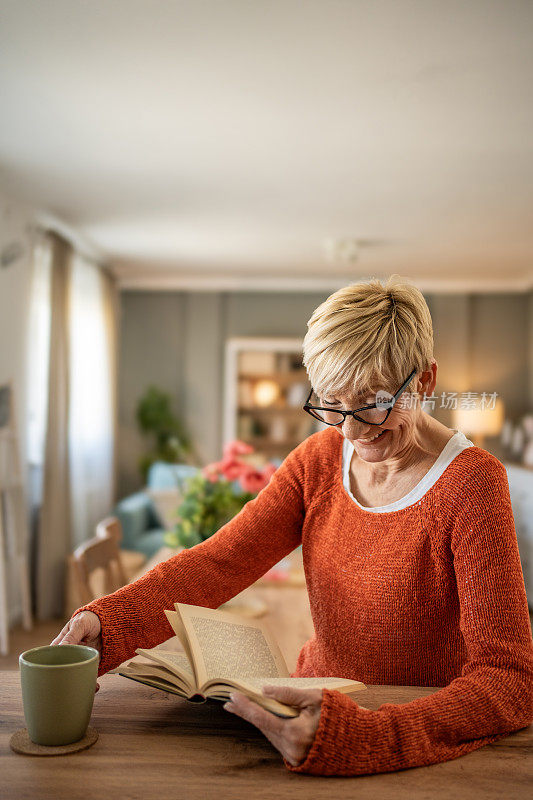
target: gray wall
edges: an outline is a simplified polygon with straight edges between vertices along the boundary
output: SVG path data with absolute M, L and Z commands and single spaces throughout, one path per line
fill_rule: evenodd
M 220 292 L 146 292 L 124 291 L 122 296 L 121 352 L 119 363 L 119 459 L 118 496 L 122 497 L 142 486 L 137 463 L 145 445 L 135 423 L 135 405 L 149 383 L 155 383 L 175 397 L 175 410 L 182 416 L 203 462 L 220 458 L 222 441 L 223 360 L 225 339 L 236 336 L 304 336 L 306 323 L 315 307 L 326 298 L 326 293 Z M 496 391 L 503 397 L 509 416 L 516 418 L 527 411 L 533 398 L 533 300 L 531 295 L 466 295 L 440 294 L 427 297 L 434 324 L 436 358 L 439 366 L 438 391 Z M 438 413 L 445 424 L 450 424 L 449 414 Z
M 122 293 L 121 332 L 119 367 L 119 428 L 117 493 L 120 498 L 142 486 L 137 463 L 145 445 L 135 423 L 135 408 L 140 395 L 151 382 L 175 396 L 175 409 L 183 418 L 202 463 L 221 457 L 224 350 L 226 338 L 236 336 L 303 336 L 312 311 L 325 297 L 320 294 L 172 292 L 142 292 L 126 291 Z
M 434 295 L 427 298 L 434 325 L 435 353 L 439 368 L 437 390 L 450 391 L 498 392 L 504 401 L 507 417 L 517 418 L 531 407 L 533 399 L 533 361 L 532 356 L 533 336 L 528 335 L 533 307 L 532 294 L 508 294 L 459 295 Z
M 138 400 L 148 385 L 155 384 L 176 398 L 176 409 L 182 409 L 184 382 L 183 344 L 186 338 L 185 297 L 179 293 L 123 293 L 121 311 L 118 392 L 118 462 L 117 493 L 120 498 L 140 485 L 138 461 L 146 446 L 135 422 L 135 411 Z

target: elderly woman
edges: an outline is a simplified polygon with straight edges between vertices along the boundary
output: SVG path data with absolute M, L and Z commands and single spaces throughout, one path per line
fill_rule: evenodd
M 256 725 L 280 752 L 289 771 L 322 775 L 353 775 L 384 772 L 436 763 L 456 758 L 528 725 L 533 719 L 533 644 L 505 468 L 495 457 L 425 413 L 419 397 L 433 395 L 437 373 L 430 313 L 421 292 L 401 280 L 391 279 L 384 285 L 376 280 L 350 285 L 332 294 L 312 314 L 304 341 L 304 362 L 313 388 L 305 409 L 326 424 L 293 450 L 256 498 L 211 538 L 169 559 L 132 584 L 78 610 L 53 643 L 82 641 L 100 647 L 99 676 L 133 655 L 136 647 L 152 647 L 174 634 L 162 612 L 178 602 L 217 608 L 256 580 L 301 543 L 315 634 L 302 648 L 292 677 L 337 675 L 371 684 L 413 685 L 443 687 L 431 695 L 403 705 L 388 704 L 370 711 L 339 691 L 273 688 L 270 695 L 301 709 L 298 717 L 286 720 L 273 715 L 237 691 L 225 707 Z

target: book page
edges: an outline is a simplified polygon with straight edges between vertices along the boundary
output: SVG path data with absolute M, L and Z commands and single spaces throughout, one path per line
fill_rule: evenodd
M 343 678 L 329 677 L 314 677 L 292 678 L 247 678 L 231 680 L 227 679 L 226 683 L 211 681 L 202 689 L 206 697 L 222 698 L 227 699 L 234 688 L 240 691 L 252 700 L 273 713 L 286 718 L 294 717 L 299 715 L 299 709 L 281 702 L 273 698 L 262 694 L 262 686 L 269 685 L 286 686 L 304 689 L 319 689 L 326 688 L 339 691 L 346 694 L 351 694 L 368 688 L 364 683 Z
M 183 653 L 168 651 L 157 648 L 148 649 L 138 648 L 135 652 L 144 657 L 165 667 L 171 672 L 181 677 L 184 681 L 186 685 L 190 686 L 191 691 L 196 690 L 196 682 L 187 656 Z M 129 664 L 130 668 L 134 662 L 130 662 Z
M 177 674 L 161 664 L 144 658 L 136 657 L 120 669 L 120 674 L 133 674 L 145 677 L 155 677 L 169 682 L 179 687 L 189 690 L 189 681 L 185 681 L 183 676 Z
M 171 652 L 184 653 L 184 648 L 178 636 L 174 636 L 149 649 L 149 652 L 153 653 L 157 653 L 161 652 L 165 653 L 170 651 Z M 124 666 L 128 665 L 133 659 L 137 659 L 137 655 L 123 661 L 118 667 L 117 667 L 109 671 L 109 674 L 119 674 Z M 190 665 L 188 669 L 189 673 L 191 670 Z
M 173 637 L 173 639 L 178 641 L 181 645 L 180 649 L 186 654 L 192 668 L 193 673 L 195 672 L 194 667 L 194 661 L 193 656 L 186 632 L 180 614 L 175 611 L 165 610 L 164 612 L 177 637 Z
M 236 679 L 234 683 L 244 688 L 253 690 L 261 694 L 264 685 L 285 686 L 302 689 L 325 688 L 350 693 L 367 688 L 365 684 L 361 682 L 352 681 L 344 678 L 326 677 L 262 678 L 247 677 L 242 679 Z
M 118 674 L 134 681 L 165 691 L 175 694 L 183 698 L 187 699 L 185 691 L 180 687 L 171 684 L 171 683 L 158 678 L 138 676 L 126 671 L 117 673 Z
M 279 648 L 267 626 L 263 623 L 224 611 L 179 603 L 174 606 L 181 617 L 193 655 L 198 687 L 201 689 L 208 680 L 215 679 L 250 677 L 289 677 L 289 671 Z

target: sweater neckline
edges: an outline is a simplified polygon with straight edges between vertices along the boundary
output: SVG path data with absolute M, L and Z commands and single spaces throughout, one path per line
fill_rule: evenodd
M 354 496 L 349 488 L 349 471 L 354 450 L 354 445 L 343 437 L 341 449 L 340 480 L 344 493 L 358 509 L 364 512 L 375 514 L 387 514 L 407 510 L 420 502 L 433 488 L 452 461 L 465 449 L 475 445 L 460 431 L 454 429 L 454 435 L 449 439 L 428 471 L 412 489 L 399 499 L 388 504 L 375 507 L 367 507 L 362 505 Z

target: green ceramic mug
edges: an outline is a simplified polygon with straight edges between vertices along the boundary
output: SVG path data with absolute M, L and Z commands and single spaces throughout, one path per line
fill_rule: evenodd
M 65 644 L 37 647 L 23 652 L 19 658 L 24 714 L 30 739 L 37 744 L 52 746 L 69 744 L 81 740 L 86 733 L 93 706 L 99 659 L 99 652 L 91 646 Z

